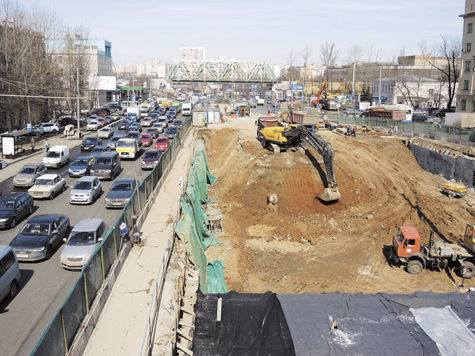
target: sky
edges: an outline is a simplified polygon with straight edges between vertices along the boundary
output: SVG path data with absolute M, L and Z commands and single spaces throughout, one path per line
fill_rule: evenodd
M 41 8 L 54 13 L 63 22 L 72 27 L 81 26 L 87 29 L 90 38 L 111 40 L 113 62 L 120 65 L 129 62 L 142 63 L 151 58 L 159 58 L 162 62 L 171 63 L 177 57 L 177 48 L 187 46 L 201 46 L 206 48 L 208 58 L 223 56 L 230 58 L 260 60 L 278 64 L 287 64 L 290 52 L 294 53 L 296 64 L 303 63 L 301 53 L 304 48 L 310 48 L 310 62 L 320 63 L 320 47 L 323 42 L 333 42 L 339 51 L 338 63 L 346 63 L 351 46 L 363 47 L 363 57 L 370 52 L 381 52 L 383 60 L 392 60 L 399 54 L 419 54 L 422 42 L 428 48 L 437 43 L 442 35 L 461 40 L 463 22 L 459 15 L 464 12 L 465 0 L 394 0 L 390 1 L 374 0 L 239 0 L 177 0 L 173 1 L 153 0 L 16 0 L 25 8 Z

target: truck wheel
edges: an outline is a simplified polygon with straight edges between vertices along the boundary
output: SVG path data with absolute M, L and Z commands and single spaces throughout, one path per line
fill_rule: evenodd
M 422 272 L 423 268 L 423 266 L 421 262 L 417 260 L 412 260 L 408 262 L 407 267 L 407 272 L 411 274 L 418 274 Z
M 466 261 L 462 263 L 461 270 L 461 275 L 464 279 L 468 279 L 472 278 L 475 274 L 475 266 L 472 262 Z

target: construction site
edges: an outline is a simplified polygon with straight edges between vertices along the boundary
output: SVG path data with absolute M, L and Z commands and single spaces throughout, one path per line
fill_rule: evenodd
M 337 202 L 327 203 L 316 198 L 324 191 L 323 180 L 308 155 L 301 148 L 275 153 L 262 147 L 256 136 L 256 115 L 202 131 L 202 136 L 205 141 L 210 170 L 218 180 L 210 189 L 209 198 L 213 206 L 223 212 L 221 246 L 211 246 L 206 252 L 208 260 L 220 259 L 225 263 L 224 275 L 228 289 L 243 293 L 263 293 L 267 291 L 284 294 L 336 292 L 355 293 L 411 293 L 419 291 L 446 292 L 462 291 L 475 286 L 475 279 L 464 280 L 454 271 L 441 272 L 427 269 L 416 275 L 407 273 L 404 268 L 390 265 L 384 253 L 384 248 L 391 245 L 399 226 L 411 226 L 417 229 L 424 244 L 428 244 L 431 230 L 441 239 L 457 244 L 463 237 L 466 225 L 473 220 L 473 192 L 458 200 L 442 194 L 441 190 L 446 180 L 421 168 L 404 139 L 373 130 L 351 137 L 321 128 L 317 133 L 333 146 L 335 176 L 341 196 Z M 275 204 L 269 203 L 269 194 L 277 198 Z M 458 150 L 454 144 L 451 150 Z

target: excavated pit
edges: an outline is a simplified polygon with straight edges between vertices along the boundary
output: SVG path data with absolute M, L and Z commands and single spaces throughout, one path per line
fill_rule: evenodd
M 383 253 L 384 245 L 390 245 L 392 236 L 400 225 L 414 225 L 427 242 L 431 226 L 442 236 L 453 241 L 461 237 L 467 223 L 473 219 L 465 198 L 454 200 L 439 193 L 445 179 L 423 170 L 405 145 L 399 140 L 370 136 L 346 137 L 325 131 L 319 133 L 331 142 L 335 151 L 335 170 L 341 197 L 336 204 L 324 204 L 316 198 L 324 189 L 320 175 L 302 150 L 290 151 L 276 154 L 263 149 L 255 137 L 255 127 L 239 128 L 227 128 L 205 131 L 204 136 L 208 153 L 210 169 L 219 179 L 210 189 L 210 198 L 223 213 L 222 223 L 225 235 L 220 238 L 221 246 L 210 247 L 207 253 L 209 260 L 222 259 L 225 264 L 225 276 L 228 289 L 246 293 L 260 293 L 270 290 L 277 293 L 329 292 L 372 293 L 384 291 L 391 293 L 411 293 L 417 291 L 447 292 L 456 290 L 461 281 L 456 275 L 452 277 L 444 272 L 426 271 L 416 276 L 407 274 L 403 269 L 389 266 Z M 268 196 L 271 192 L 278 196 L 278 204 L 268 204 Z M 465 287 L 475 286 L 474 280 L 465 282 Z

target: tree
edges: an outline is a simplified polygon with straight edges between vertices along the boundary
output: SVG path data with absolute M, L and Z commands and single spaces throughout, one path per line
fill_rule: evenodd
M 445 35 L 441 35 L 441 41 L 434 47 L 432 51 L 427 51 L 427 49 L 422 46 L 421 50 L 427 62 L 440 73 L 442 82 L 447 85 L 447 109 L 451 108 L 455 95 L 456 86 L 460 75 L 460 70 L 461 60 L 460 60 L 462 49 L 460 40 L 456 39 L 450 39 Z M 444 63 L 439 63 L 436 57 L 440 57 L 444 58 Z
M 336 61 L 338 57 L 338 51 L 335 47 L 335 43 L 324 42 L 320 47 L 320 58 L 322 63 L 326 68 L 325 67 L 326 75 L 326 81 L 330 83 L 329 76 L 329 67 L 335 65 Z

